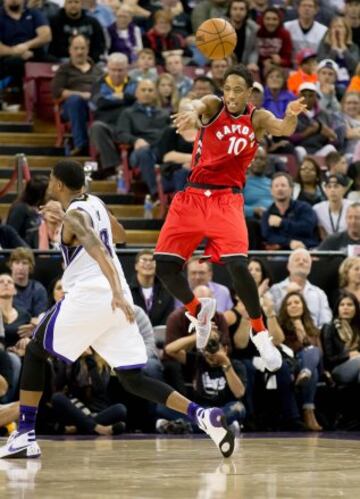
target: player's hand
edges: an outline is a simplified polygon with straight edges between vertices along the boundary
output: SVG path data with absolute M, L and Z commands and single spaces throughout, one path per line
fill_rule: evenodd
M 122 310 L 124 313 L 126 318 L 130 323 L 134 322 L 135 318 L 135 313 L 132 307 L 126 300 L 122 294 L 118 293 L 113 293 L 112 303 L 111 301 L 112 310 L 114 311 L 118 308 Z
M 172 119 L 175 126 L 177 130 L 177 134 L 187 129 L 196 128 L 198 124 L 198 119 L 199 121 L 198 113 L 194 110 L 190 110 L 192 111 L 183 111 L 174 115 L 171 116 Z
M 291 102 L 287 105 L 287 107 L 285 115 L 288 116 L 297 116 L 303 112 L 307 111 L 307 107 L 304 103 L 305 99 L 302 97 L 298 99 Z

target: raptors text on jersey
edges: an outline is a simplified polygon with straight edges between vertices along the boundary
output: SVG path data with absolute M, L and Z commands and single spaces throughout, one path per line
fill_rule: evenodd
M 244 113 L 236 117 L 230 114 L 224 104 L 220 111 L 207 125 L 203 125 L 199 131 L 194 144 L 190 181 L 198 183 L 229 186 L 244 187 L 245 183 L 246 172 L 252 161 L 258 146 L 251 119 L 252 114 L 255 108 L 248 104 Z

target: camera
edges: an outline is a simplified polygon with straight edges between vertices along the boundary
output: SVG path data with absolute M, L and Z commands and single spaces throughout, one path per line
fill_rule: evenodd
M 220 343 L 218 339 L 212 338 L 210 338 L 205 348 L 205 351 L 211 354 L 214 354 L 219 351 L 220 347 Z

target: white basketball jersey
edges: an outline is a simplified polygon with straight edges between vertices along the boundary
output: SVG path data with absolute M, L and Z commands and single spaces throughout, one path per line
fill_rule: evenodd
M 82 246 L 68 246 L 61 242 L 61 250 L 64 258 L 65 268 L 62 280 L 64 291 L 67 291 L 76 284 L 86 285 L 87 282 L 100 287 L 108 287 L 110 286 L 106 278 L 102 272 L 98 264 L 87 252 Z M 110 219 L 106 208 L 102 201 L 97 197 L 92 195 L 85 194 L 80 197 L 72 201 L 67 209 L 67 212 L 76 209 L 87 213 L 91 221 L 92 226 L 94 230 L 104 244 L 109 254 L 112 258 L 122 283 L 126 282 L 122 268 L 114 250 L 112 232 Z

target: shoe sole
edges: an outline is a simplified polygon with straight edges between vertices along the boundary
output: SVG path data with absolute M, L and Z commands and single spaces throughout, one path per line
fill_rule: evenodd
M 12 454 L 6 455 L 1 457 L 0 459 L 37 459 L 41 457 L 41 453 L 34 455 L 27 456 L 27 449 L 24 449 L 19 452 Z
M 204 350 L 206 347 L 207 343 L 208 343 L 211 332 L 211 319 L 213 318 L 216 311 L 216 301 L 214 300 L 212 308 L 209 314 L 207 314 L 211 316 L 210 317 L 209 323 L 210 321 L 209 327 L 210 325 L 209 330 L 207 336 L 206 335 L 205 345 L 201 347 L 198 345 L 198 341 L 196 341 L 196 346 L 198 350 Z M 197 333 L 196 339 L 198 339 L 198 335 Z
M 219 445 L 219 449 L 224 457 L 227 458 L 231 456 L 233 454 L 235 446 L 235 437 L 234 435 L 227 425 L 225 416 L 221 416 L 221 423 L 222 427 L 226 430 L 226 434 L 222 440 Z

